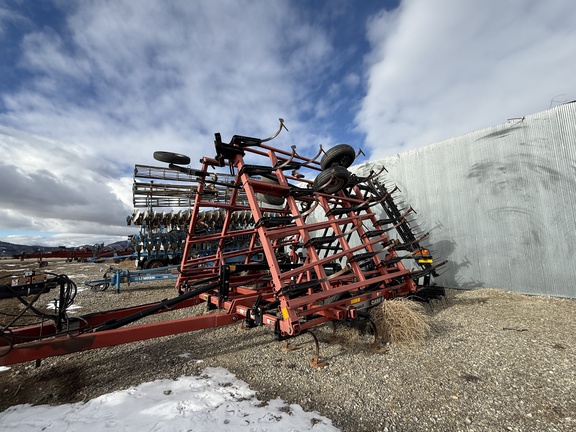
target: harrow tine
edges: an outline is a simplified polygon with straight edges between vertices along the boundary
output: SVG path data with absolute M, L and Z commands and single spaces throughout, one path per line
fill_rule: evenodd
M 292 351 L 297 349 L 298 348 L 294 345 L 289 344 L 288 340 L 284 340 L 281 347 L 281 351 L 283 352 L 287 352 Z
M 323 184 L 317 187 L 317 190 L 321 191 L 322 190 L 326 187 L 331 184 L 334 179 L 336 178 L 335 174 L 332 174 L 328 180 Z
M 244 211 L 243 212 L 241 222 L 242 225 L 248 225 L 251 223 L 249 223 L 251 219 L 251 212 L 250 212 L 246 210 Z
M 319 204 L 319 202 L 315 200 L 311 207 L 307 210 L 297 215 L 291 215 L 289 216 L 293 219 L 304 218 L 313 212 Z
M 343 275 L 351 271 L 351 268 L 348 264 L 345 266 L 340 270 L 326 277 L 326 280 L 331 280 Z
M 233 212 L 231 216 L 230 221 L 231 225 L 240 225 L 240 221 L 242 214 L 237 212 Z
M 217 216 L 217 221 L 219 224 L 223 224 L 224 221 L 226 216 L 226 212 L 223 210 L 219 210 Z
M 329 364 L 326 362 L 319 362 L 319 351 L 320 351 L 318 338 L 317 337 L 312 331 L 308 331 L 309 334 L 313 337 L 315 345 L 315 355 L 311 358 L 309 363 L 311 367 L 318 368 L 322 368 L 327 366 Z
M 310 165 L 316 161 L 320 155 L 324 153 L 324 151 L 321 144 L 320 143 L 318 153 L 311 159 L 303 164 L 302 163 L 302 167 L 306 167 Z
M 189 209 L 181 213 L 180 224 L 182 225 L 187 224 L 191 216 L 191 210 Z M 205 216 L 205 212 L 199 212 L 198 215 L 199 221 L 202 221 Z
M 174 215 L 174 210 L 172 209 L 166 216 L 165 224 L 167 225 L 171 225 Z
M 260 140 L 261 143 L 267 142 L 277 137 L 282 130 L 284 128 L 288 133 L 288 130 L 286 126 L 284 124 L 284 119 L 280 118 L 279 119 L 280 124 L 279 128 L 276 133 L 269 137 L 265 139 Z
M 363 227 L 362 221 L 360 221 L 356 223 L 355 226 L 346 232 L 342 233 L 342 237 L 347 236 L 355 232 L 362 227 Z
M 373 170 L 372 169 L 366 178 L 362 178 L 360 183 L 365 183 L 369 182 L 373 179 L 378 177 L 379 176 L 385 171 L 387 172 L 386 168 L 383 165 L 380 170 L 377 173 Z M 356 157 L 357 158 L 360 154 L 364 155 L 364 153 L 360 149 Z
M 392 190 L 387 192 L 384 196 L 387 198 L 389 198 L 400 189 L 398 187 L 396 184 L 393 189 L 392 187 Z
M 375 354 L 379 354 L 388 352 L 388 349 L 385 347 L 379 347 L 379 336 L 378 329 L 375 323 L 372 319 L 369 319 L 369 322 L 373 331 L 374 335 L 374 340 L 370 345 L 370 352 Z
M 275 167 L 277 169 L 283 169 L 284 167 L 289 165 L 297 154 L 296 151 L 296 146 L 294 145 L 291 146 L 292 152 L 292 153 L 290 157 L 285 161 L 281 164 Z
M 406 218 L 405 217 L 401 217 L 401 218 L 398 222 L 398 223 L 391 227 L 392 229 L 396 229 L 403 225 L 409 224 Z M 390 229 L 390 228 L 388 229 L 389 231 Z

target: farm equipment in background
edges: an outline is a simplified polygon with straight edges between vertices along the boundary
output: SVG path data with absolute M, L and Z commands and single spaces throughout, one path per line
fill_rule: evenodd
M 318 343 L 312 329 L 327 322 L 367 323 L 370 319 L 370 310 L 381 302 L 401 296 L 439 297 L 444 289 L 431 284 L 431 279 L 445 262 L 434 263 L 432 257 L 422 245 L 428 235 L 415 227 L 412 208 L 397 205 L 399 190 L 383 178 L 383 170 L 364 176 L 353 175 L 348 169 L 357 156 L 355 150 L 344 143 L 310 158 L 297 154 L 295 145 L 290 152 L 265 144 L 277 136 L 284 126 L 281 119 L 280 128 L 271 138 L 263 139 L 234 135 L 229 143 L 222 142 L 220 134 L 215 134 L 216 157 L 202 157 L 200 169 L 187 168 L 191 160 L 185 155 L 155 151 L 155 159 L 168 163 L 168 168 L 147 167 L 157 176 L 178 176 L 193 184 L 187 188 L 161 189 L 165 194 L 158 203 L 164 205 L 185 200 L 191 206 L 189 223 L 182 229 L 184 240 L 176 284 L 178 296 L 156 303 L 68 318 L 62 330 L 43 324 L 23 329 L 4 329 L 0 339 L 0 364 L 9 364 L 242 322 L 246 328 L 266 326 L 272 329 L 277 340 L 283 341 L 309 332 Z M 147 316 L 198 305 L 204 302 L 212 314 L 127 326 Z M 307 179 L 302 171 L 312 172 L 315 178 Z M 318 353 L 312 365 L 318 366 Z
M 41 267 L 48 265 L 48 260 L 57 259 L 63 259 L 69 262 L 75 261 L 82 262 L 86 262 L 90 261 L 97 262 L 102 262 L 105 260 L 110 260 L 119 261 L 130 258 L 134 252 L 133 248 L 112 249 L 101 244 L 97 244 L 92 247 L 72 248 L 61 247 L 57 250 L 49 251 L 45 251 L 39 250 L 35 252 L 15 254 L 12 258 L 21 260 L 30 259 L 36 259 Z
M 176 279 L 178 274 L 177 272 L 178 266 L 173 265 L 143 270 L 139 270 L 117 269 L 112 266 L 105 271 L 101 279 L 87 281 L 83 284 L 88 286 L 94 291 L 105 291 L 112 285 L 115 289 L 119 294 L 121 284 L 124 283 L 128 285 L 132 283 L 149 282 L 154 281 Z
M 134 165 L 133 202 L 135 210 L 126 220 L 128 225 L 140 226 L 140 232 L 130 238 L 130 242 L 135 251 L 138 269 L 152 269 L 181 263 L 195 196 L 197 192 L 197 178 L 192 170 L 184 172 L 165 167 L 142 165 Z M 225 199 L 230 196 L 232 189 L 227 185 L 234 180 L 229 174 L 214 174 L 209 178 L 210 186 L 203 192 L 207 195 L 213 195 Z M 197 227 L 197 231 L 218 232 L 222 227 L 222 216 L 217 210 L 206 214 L 203 222 Z M 206 243 L 196 253 L 211 254 L 211 248 L 217 245 Z
M 177 278 L 175 269 L 181 261 L 191 217 L 195 194 L 197 189 L 194 183 L 197 177 L 168 168 L 136 164 L 134 170 L 133 197 L 134 213 L 126 218 L 127 225 L 140 226 L 140 233 L 129 237 L 130 244 L 136 252 L 129 258 L 136 260 L 137 270 L 118 269 L 111 267 L 104 273 L 102 278 L 83 282 L 95 291 L 103 291 L 112 286 L 120 293 L 120 285 Z M 222 231 L 225 213 L 219 210 L 211 210 L 199 213 L 199 222 L 194 230 L 194 235 L 218 233 Z M 225 198 L 229 197 L 231 192 L 229 185 L 233 178 L 229 175 L 218 174 L 209 178 L 212 186 L 207 193 Z M 191 252 L 198 256 L 212 256 L 219 247 L 218 241 L 206 241 L 198 244 Z M 254 222 L 250 211 L 236 212 L 232 217 L 234 226 L 240 227 Z M 233 239 L 225 245 L 226 250 L 238 250 L 248 246 L 249 238 L 245 236 Z

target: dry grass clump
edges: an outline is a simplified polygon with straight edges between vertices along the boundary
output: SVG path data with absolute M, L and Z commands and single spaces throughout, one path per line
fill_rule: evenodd
M 407 345 L 422 342 L 429 335 L 431 328 L 429 317 L 425 312 L 423 306 L 419 303 L 410 300 L 402 299 L 386 300 L 378 306 L 373 308 L 371 312 L 371 317 L 377 329 L 379 335 L 383 341 L 392 344 L 402 344 Z

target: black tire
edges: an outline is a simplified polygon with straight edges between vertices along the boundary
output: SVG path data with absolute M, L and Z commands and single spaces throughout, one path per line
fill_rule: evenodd
M 173 164 L 184 165 L 189 165 L 191 161 L 189 157 L 185 155 L 176 153 L 161 151 L 155 151 L 153 154 L 154 159 L 159 161 Z
M 109 283 L 102 283 L 100 284 L 92 285 L 91 288 L 94 291 L 98 292 L 102 292 L 106 290 L 110 285 Z
M 148 261 L 145 263 L 145 269 L 153 269 L 163 267 L 167 266 L 166 265 L 163 261 L 164 260 L 157 259 L 153 259 Z
M 337 165 L 325 170 L 318 174 L 313 183 L 313 190 L 316 191 L 328 194 L 333 194 L 346 187 L 350 180 L 351 173 L 344 167 Z
M 333 166 L 338 165 L 347 168 L 352 165 L 355 159 L 356 155 L 354 148 L 347 144 L 339 144 L 329 149 L 321 159 L 321 168 L 324 170 Z
M 265 203 L 276 206 L 283 206 L 285 203 L 285 198 L 280 196 L 273 195 L 261 193 L 256 193 L 257 199 Z M 280 183 L 275 179 L 272 179 L 262 176 L 261 181 L 268 183 L 276 184 Z

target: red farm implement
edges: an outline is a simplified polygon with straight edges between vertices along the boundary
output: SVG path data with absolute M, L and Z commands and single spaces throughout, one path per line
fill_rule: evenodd
M 13 254 L 13 258 L 22 260 L 29 259 L 36 259 L 40 267 L 47 265 L 49 260 L 66 260 L 67 262 L 78 261 L 80 262 L 112 260 L 117 261 L 128 258 L 134 253 L 134 249 L 128 248 L 117 250 L 106 248 L 102 245 L 97 244 L 92 248 L 75 248 L 71 249 L 64 247 L 60 247 L 60 249 L 51 251 L 39 251 L 27 253 Z
M 187 168 L 191 160 L 184 155 L 156 151 L 155 159 L 168 163 L 168 168 L 154 168 L 197 179 L 189 191 L 193 199 L 182 259 L 176 284 L 178 296 L 157 303 L 91 314 L 76 318 L 67 316 L 73 283 L 65 278 L 31 275 L 0 286 L 3 297 L 17 297 L 26 304 L 25 296 L 38 295 L 50 288 L 59 287 L 61 292 L 55 313 L 39 325 L 14 329 L 4 326 L 0 342 L 0 364 L 9 364 L 169 335 L 243 322 L 246 327 L 269 326 L 278 340 L 285 340 L 311 331 L 314 327 L 330 321 L 360 322 L 369 320 L 369 310 L 383 301 L 401 296 L 435 297 L 443 294 L 443 289 L 430 283 L 441 263 L 436 264 L 421 243 L 428 234 L 418 233 L 411 218 L 414 213 L 411 207 L 401 208 L 395 203 L 399 190 L 381 179 L 381 172 L 358 176 L 347 171 L 357 155 L 352 147 L 342 144 L 311 157 L 299 156 L 294 146 L 290 152 L 267 145 L 283 127 L 282 120 L 279 131 L 267 140 L 234 135 L 229 143 L 222 142 L 220 135 L 215 135 L 216 157 L 202 157 L 200 170 Z M 127 326 L 149 315 L 194 306 L 201 303 L 214 310 L 212 314 Z

